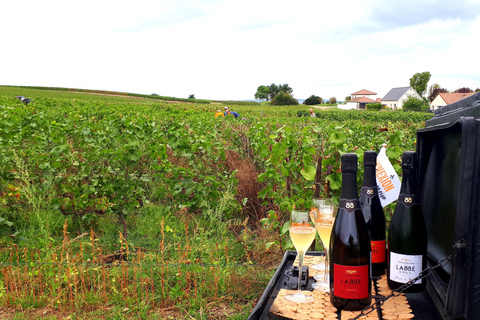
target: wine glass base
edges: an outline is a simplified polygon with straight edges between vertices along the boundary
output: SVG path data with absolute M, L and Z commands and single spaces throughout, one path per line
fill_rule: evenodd
M 330 291 L 329 277 L 328 273 L 325 277 L 325 275 L 318 274 L 313 277 L 316 281 L 316 282 L 312 284 L 312 288 L 319 291 L 327 293 L 331 292 Z
M 299 292 L 294 294 L 286 295 L 283 297 L 287 300 L 298 303 L 310 303 L 314 301 L 314 299 L 312 296 L 308 296 L 303 294 Z
M 321 281 L 323 282 L 316 282 L 312 284 L 312 288 L 315 290 L 320 291 L 325 293 L 329 293 L 330 292 L 330 288 L 329 283 L 325 282 Z
M 319 271 L 323 271 L 327 270 L 325 269 L 325 265 L 324 263 L 320 263 L 318 264 L 313 265 L 309 268 Z

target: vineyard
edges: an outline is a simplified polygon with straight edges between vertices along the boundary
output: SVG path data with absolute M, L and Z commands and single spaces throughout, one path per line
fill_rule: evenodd
M 67 92 L 29 89 L 32 104 L 24 105 L 14 95 L 26 95 L 23 88 L 0 88 L 0 312 L 20 313 L 27 319 L 50 316 L 54 319 L 66 317 L 100 319 L 106 314 L 112 317 L 136 319 L 245 319 L 262 293 L 281 259 L 283 251 L 292 247 L 283 224 L 292 206 L 308 208 L 316 187 L 323 196 L 338 197 L 341 180 L 339 158 L 344 151 L 358 153 L 360 164 L 364 150 L 378 150 L 383 143 L 388 143 L 387 154 L 399 173 L 400 153 L 415 149 L 416 132 L 431 115 L 418 113 L 317 110 L 317 118 L 302 117 L 308 106 L 274 107 L 250 103 L 169 103 L 153 99 L 116 98 L 90 94 L 87 98 Z M 232 106 L 242 118 L 214 118 L 215 111 L 224 105 Z M 321 173 L 320 184 L 315 183 L 317 170 Z M 387 216 L 392 214 L 392 207 L 386 207 Z M 360 185 L 363 172 L 361 168 L 358 176 Z

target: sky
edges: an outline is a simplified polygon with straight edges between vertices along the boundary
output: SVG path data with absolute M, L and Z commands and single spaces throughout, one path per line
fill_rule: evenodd
M 42 86 L 105 90 L 186 98 L 191 94 L 200 99 L 225 100 L 252 100 L 260 85 L 289 84 L 296 99 L 305 99 L 313 95 L 328 99 L 335 96 L 338 101 L 363 88 L 372 91 L 381 99 L 392 88 L 409 86 L 409 80 L 415 73 L 429 71 L 431 75 L 429 86 L 435 83 L 451 91 L 463 87 L 480 88 L 480 0 L 294 0 L 127 0 L 85 0 L 81 1 L 49 0 L 14 0 L 0 3 L 0 85 Z

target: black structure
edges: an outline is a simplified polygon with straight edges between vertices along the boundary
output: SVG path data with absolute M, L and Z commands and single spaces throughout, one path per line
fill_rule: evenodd
M 426 128 L 417 131 L 417 152 L 419 159 L 419 185 L 421 189 L 422 208 L 427 227 L 428 241 L 428 258 L 432 264 L 446 256 L 453 255 L 452 261 L 444 267 L 430 275 L 427 282 L 427 289 L 443 319 L 480 319 L 480 258 L 477 254 L 480 248 L 480 92 L 467 98 L 437 110 L 434 117 L 426 122 Z

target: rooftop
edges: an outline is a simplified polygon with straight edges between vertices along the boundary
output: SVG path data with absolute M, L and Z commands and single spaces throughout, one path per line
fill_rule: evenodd
M 446 104 L 451 104 L 458 101 L 475 94 L 475 92 L 470 92 L 472 93 L 439 93 L 440 97 L 444 100 Z
M 409 87 L 399 87 L 397 88 L 392 88 L 382 99 L 382 101 L 397 101 L 411 88 Z
M 347 102 L 351 102 L 366 103 L 375 103 L 375 100 L 370 99 L 366 97 L 358 97 L 354 98 Z
M 352 95 L 375 95 L 378 94 L 371 91 L 364 89 L 361 90 L 351 94 Z

